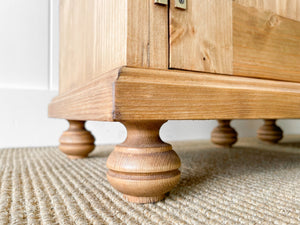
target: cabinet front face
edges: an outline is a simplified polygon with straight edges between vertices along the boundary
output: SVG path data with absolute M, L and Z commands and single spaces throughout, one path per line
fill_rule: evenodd
M 171 68 L 243 76 L 271 79 L 283 80 L 300 82 L 300 0 L 234 0 L 187 0 L 187 9 L 183 10 L 175 7 L 175 1 L 172 0 L 169 13 L 170 17 L 170 38 L 169 42 L 170 52 L 169 64 Z

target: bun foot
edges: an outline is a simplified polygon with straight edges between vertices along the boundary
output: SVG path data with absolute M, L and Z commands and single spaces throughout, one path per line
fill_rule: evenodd
M 218 126 L 212 131 L 211 138 L 212 143 L 213 143 L 218 146 L 226 147 L 230 147 L 237 142 L 237 137 L 238 135 L 234 128 L 233 129 L 230 125 L 231 120 L 218 120 Z
M 69 129 L 63 133 L 59 140 L 60 142 L 59 149 L 69 157 L 67 158 L 74 159 L 78 159 L 87 157 L 89 153 L 93 151 L 95 147 L 94 143 L 95 139 L 91 133 L 85 129 L 85 121 L 76 121 L 70 120 L 69 123 Z
M 162 141 L 159 136 L 159 130 L 164 121 L 127 121 L 122 123 L 127 127 L 127 140 L 122 144 L 116 146 L 114 151 L 110 155 L 107 161 L 108 170 L 107 175 L 108 180 L 114 188 L 124 194 L 124 197 L 127 201 L 137 203 L 151 203 L 159 201 L 165 198 L 165 194 L 175 187 L 180 178 L 180 171 L 178 170 L 181 164 L 178 155 L 172 150 L 172 146 Z
M 264 121 L 264 125 L 259 128 L 257 132 L 257 135 L 260 140 L 269 143 L 274 143 L 272 144 L 279 142 L 283 137 L 283 133 L 282 129 L 278 126 L 276 124 L 276 120 L 274 119 L 265 119 Z

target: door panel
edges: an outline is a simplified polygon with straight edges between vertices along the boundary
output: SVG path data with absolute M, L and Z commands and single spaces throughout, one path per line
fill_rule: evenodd
M 293 81 L 300 82 L 300 22 L 283 17 L 268 10 L 261 10 L 251 7 L 246 7 L 234 2 L 233 7 L 233 74 L 243 76 L 271 79 Z
M 187 0 L 187 10 L 182 10 L 175 8 L 174 1 L 171 1 L 170 10 L 170 67 L 172 68 L 219 73 L 232 73 L 232 61 L 233 57 L 232 44 L 232 4 L 231 0 Z
M 181 10 L 174 7 L 174 1 L 171 1 L 170 12 L 170 68 L 208 72 L 251 77 L 281 80 L 300 82 L 300 0 L 234 0 L 187 0 L 187 10 Z
M 280 16 L 295 20 L 300 21 L 300 1 L 298 0 L 235 0 L 235 2 L 241 5 L 249 7 L 253 7 L 259 10 L 272 12 L 279 15 Z

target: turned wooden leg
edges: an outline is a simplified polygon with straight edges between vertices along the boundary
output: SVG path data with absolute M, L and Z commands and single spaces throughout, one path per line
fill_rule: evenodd
M 64 132 L 60 138 L 60 142 L 59 149 L 66 154 L 69 158 L 74 159 L 84 158 L 88 156 L 88 155 L 95 147 L 94 143 L 95 139 L 91 133 L 85 129 L 85 121 L 78 121 L 70 120 L 69 123 L 69 129 Z
M 156 202 L 164 199 L 166 193 L 170 191 L 179 182 L 180 176 L 180 171 L 178 170 L 181 164 L 178 155 L 172 149 L 171 145 L 163 142 L 159 136 L 159 129 L 165 121 L 126 121 L 122 123 L 127 127 L 127 138 L 124 143 L 116 146 L 114 151 L 110 155 L 107 161 L 108 172 L 107 173 L 108 180 L 113 187 L 124 194 L 124 198 L 130 202 L 139 203 L 147 203 Z
M 231 147 L 233 144 L 237 142 L 237 137 L 238 135 L 234 128 L 233 129 L 230 125 L 231 120 L 218 120 L 218 125 L 212 132 L 211 137 L 211 141 L 215 144 L 219 146 L 227 147 Z
M 259 128 L 257 132 L 257 135 L 259 139 L 265 142 L 272 143 L 276 143 L 280 141 L 283 137 L 283 133 L 282 129 L 278 126 L 276 124 L 276 120 L 274 119 L 265 119 L 264 121 L 264 125 Z

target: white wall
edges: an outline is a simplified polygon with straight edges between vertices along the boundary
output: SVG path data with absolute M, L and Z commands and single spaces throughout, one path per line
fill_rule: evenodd
M 59 47 L 58 38 L 58 0 L 2 0 L 0 4 L 0 122 L 0 148 L 7 147 L 53 145 L 57 145 L 59 136 L 67 127 L 67 121 L 56 119 L 49 119 L 47 116 L 47 106 L 50 101 L 58 92 L 58 51 Z M 161 136 L 165 141 L 179 140 L 208 139 L 212 130 L 216 125 L 216 121 L 169 121 L 161 128 Z M 125 129 L 120 123 L 94 122 L 87 122 L 87 128 L 93 131 L 98 144 L 117 143 L 121 142 L 125 139 L 126 133 Z M 255 136 L 257 128 L 261 125 L 262 121 L 255 120 L 253 121 L 233 121 L 233 125 L 238 131 L 240 136 Z M 286 133 L 296 133 L 300 130 L 298 121 L 288 120 L 286 121 L 278 121 Z

